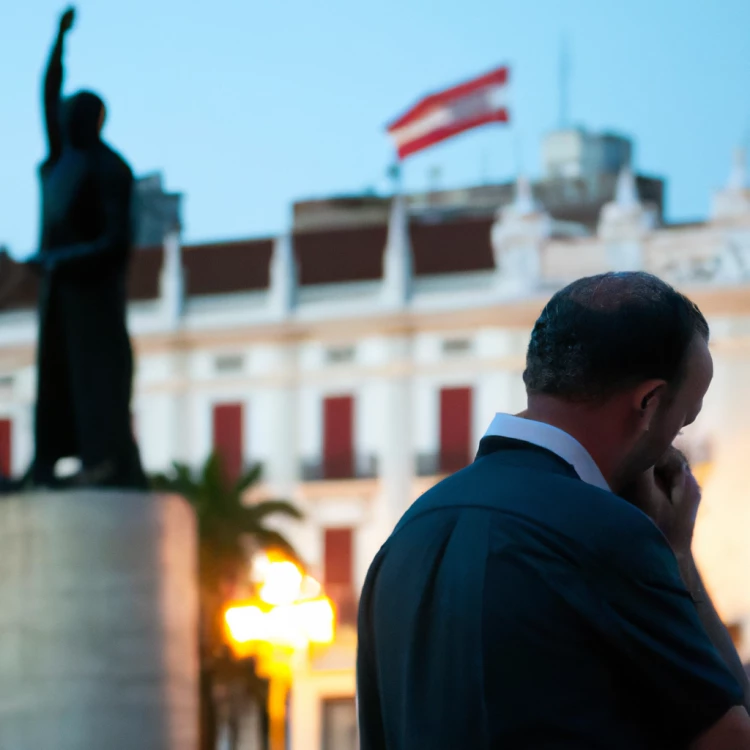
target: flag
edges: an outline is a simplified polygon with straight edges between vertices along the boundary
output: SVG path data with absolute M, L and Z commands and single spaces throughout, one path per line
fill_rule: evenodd
M 442 91 L 426 96 L 387 128 L 395 143 L 400 159 L 473 128 L 493 122 L 508 122 L 509 118 L 506 99 L 509 71 L 507 67 L 500 67 L 492 72 Z

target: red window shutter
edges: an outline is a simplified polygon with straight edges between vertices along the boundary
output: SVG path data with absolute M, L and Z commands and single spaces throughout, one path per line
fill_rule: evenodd
M 353 530 L 349 528 L 325 529 L 324 536 L 324 585 L 329 586 L 346 586 L 351 588 L 353 584 Z
M 324 536 L 324 578 L 325 592 L 335 603 L 339 624 L 352 625 L 356 623 L 357 611 L 357 598 L 354 592 L 353 550 L 353 530 L 349 528 L 325 529 Z
M 7 477 L 11 476 L 12 464 L 12 421 L 9 419 L 0 419 L 0 474 Z
M 472 459 L 472 389 L 468 387 L 442 389 L 440 393 L 440 471 L 449 473 L 454 472 L 468 465 Z
M 353 420 L 353 398 L 349 396 L 326 398 L 324 402 L 323 466 L 325 478 L 329 479 L 348 478 L 352 477 L 354 473 Z
M 241 403 L 215 405 L 213 409 L 213 448 L 221 456 L 228 479 L 234 481 L 239 477 L 243 469 L 244 457 L 243 424 L 244 409 Z

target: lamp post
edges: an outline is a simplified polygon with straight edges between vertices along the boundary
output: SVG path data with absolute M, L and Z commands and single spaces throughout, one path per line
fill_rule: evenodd
M 335 616 L 331 600 L 323 594 L 320 584 L 301 570 L 295 563 L 280 557 L 262 555 L 256 558 L 254 566 L 256 593 L 250 600 L 236 603 L 225 611 L 225 622 L 231 647 L 238 657 L 255 657 L 259 676 L 269 679 L 268 709 L 270 750 L 286 750 L 286 706 L 292 678 L 292 660 L 295 655 L 307 651 L 312 644 L 329 644 L 333 641 Z

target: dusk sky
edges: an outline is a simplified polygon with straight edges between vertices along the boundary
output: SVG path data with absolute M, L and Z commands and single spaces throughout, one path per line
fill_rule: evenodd
M 407 161 L 403 176 L 407 190 L 427 188 L 432 167 L 441 168 L 440 187 L 452 187 L 513 178 L 520 144 L 522 167 L 532 178 L 538 175 L 540 136 L 557 126 L 559 105 L 558 64 L 560 41 L 566 35 L 571 56 L 570 119 L 593 130 L 614 128 L 636 140 L 636 169 L 668 178 L 668 217 L 673 220 L 705 217 L 712 191 L 727 179 L 732 150 L 750 136 L 750 2 L 746 0 L 631 0 L 625 3 L 608 0 L 381 0 L 372 4 L 338 0 L 268 2 L 171 0 L 83 1 L 68 45 L 66 92 L 85 86 L 101 92 L 110 106 L 105 138 L 127 157 L 138 175 L 160 169 L 170 190 L 184 191 L 185 240 L 217 240 L 277 233 L 289 226 L 291 202 L 299 198 L 389 190 L 386 170 L 394 155 L 383 126 L 423 94 L 506 63 L 511 66 L 511 127 L 491 126 L 434 148 Z M 3 72 L 0 158 L 0 244 L 7 243 L 15 256 L 29 253 L 37 239 L 38 188 L 35 169 L 44 152 L 40 109 L 40 76 L 63 5 L 51 0 L 9 3 L 0 26 L 0 68 Z

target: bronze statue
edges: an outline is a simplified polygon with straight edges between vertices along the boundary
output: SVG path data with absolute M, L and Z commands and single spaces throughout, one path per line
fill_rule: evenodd
M 101 140 L 100 133 L 105 117 L 105 105 L 98 95 L 84 90 L 67 99 L 61 99 L 64 41 L 74 22 L 74 8 L 70 8 L 62 15 L 44 79 L 44 111 L 49 153 L 40 168 L 42 206 L 40 251 L 29 261 L 41 274 L 39 309 L 38 376 L 35 422 L 36 454 L 25 479 L 33 487 L 60 487 L 54 467 L 62 457 L 79 457 L 83 468 L 73 483 L 79 486 L 146 488 L 147 484 L 131 429 L 130 406 L 133 369 L 132 351 L 126 325 L 126 277 L 132 242 L 131 209 L 133 174 L 125 160 Z

